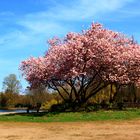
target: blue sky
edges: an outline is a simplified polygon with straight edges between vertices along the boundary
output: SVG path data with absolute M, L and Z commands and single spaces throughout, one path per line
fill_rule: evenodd
M 48 49 L 47 40 L 55 36 L 63 37 L 68 32 L 79 32 L 83 29 L 88 28 L 93 21 L 102 23 L 105 27 L 110 29 L 124 33 L 130 36 L 133 35 L 138 42 L 140 42 L 140 0 L 70 0 L 72 1 L 64 0 L 0 0 L 0 67 L 0 90 L 2 90 L 2 82 L 4 77 L 12 73 L 16 74 L 21 81 L 24 90 L 27 84 L 23 78 L 22 79 L 21 73 L 18 69 L 21 61 L 31 56 L 35 56 L 36 57 L 44 54 L 47 49 Z

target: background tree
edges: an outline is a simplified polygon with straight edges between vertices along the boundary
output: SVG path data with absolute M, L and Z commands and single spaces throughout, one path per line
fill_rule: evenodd
M 8 75 L 8 76 L 4 78 L 3 84 L 3 88 L 6 93 L 19 93 L 21 88 L 21 85 L 19 80 L 18 80 L 16 75 L 15 74 L 12 74 Z
M 23 107 L 24 104 L 23 101 L 22 97 L 23 99 L 22 95 L 15 93 L 14 94 L 9 92 L 5 92 L 7 93 L 1 93 L 0 96 L 0 107 L 3 108 L 12 108 L 19 107 Z
M 50 96 L 46 88 L 47 87 L 41 86 L 33 89 L 28 88 L 26 91 L 27 92 L 25 96 L 25 100 L 27 108 L 28 114 L 29 112 L 29 110 L 32 109 L 36 109 L 38 113 L 40 109 L 40 108 L 43 104 L 44 103 L 50 100 Z

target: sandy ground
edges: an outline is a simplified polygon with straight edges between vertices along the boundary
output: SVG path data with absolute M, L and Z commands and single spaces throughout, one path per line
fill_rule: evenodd
M 17 112 L 0 112 L 0 115 L 13 114 L 19 113 Z
M 109 121 L 103 122 L 88 122 L 58 123 L 26 123 L 0 122 L 0 140 L 140 140 L 140 120 L 136 120 L 132 121 L 124 121 L 118 122 L 120 121 L 114 122 Z

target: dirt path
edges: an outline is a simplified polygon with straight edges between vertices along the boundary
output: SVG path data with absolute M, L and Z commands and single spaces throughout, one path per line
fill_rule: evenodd
M 109 121 L 105 122 L 86 122 L 66 123 L 16 123 L 8 122 L 10 123 L 0 122 L 0 140 L 140 140 L 140 120 L 134 120 L 136 121 L 132 121 L 112 122 Z
M 0 112 L 0 115 L 13 114 L 19 113 L 17 112 Z

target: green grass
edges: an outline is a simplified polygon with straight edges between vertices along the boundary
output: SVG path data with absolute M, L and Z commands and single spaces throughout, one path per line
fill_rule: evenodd
M 140 109 L 128 109 L 130 110 L 120 111 L 105 111 L 89 112 L 90 113 L 84 112 L 77 112 L 57 113 L 43 113 L 35 114 L 37 113 L 25 114 L 14 114 L 4 115 L 0 115 L 0 121 L 11 122 L 11 121 L 14 122 L 70 122 L 87 121 L 98 121 L 115 120 L 128 120 L 140 118 Z

